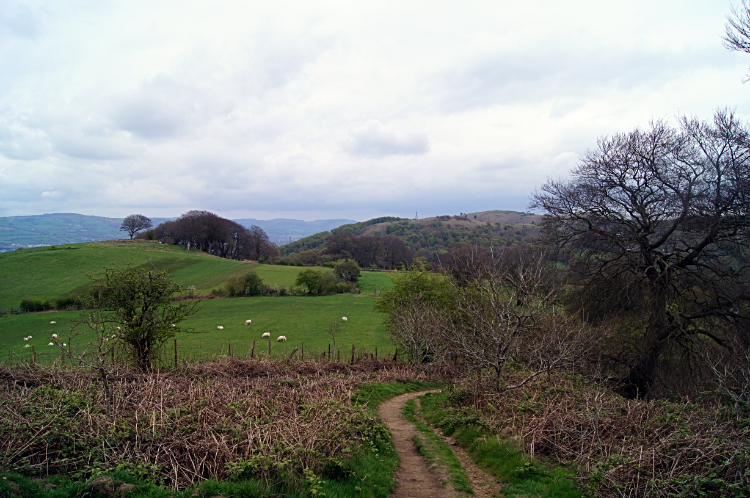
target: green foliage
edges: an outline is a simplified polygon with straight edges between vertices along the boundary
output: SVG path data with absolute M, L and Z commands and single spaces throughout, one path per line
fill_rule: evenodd
M 345 259 L 337 262 L 333 268 L 333 272 L 341 282 L 357 282 L 361 275 L 361 270 L 359 266 L 355 261 L 349 259 Z
M 406 306 L 410 306 L 416 299 L 425 304 L 433 304 L 444 310 L 454 309 L 454 301 L 452 297 L 452 290 L 447 279 L 442 275 L 423 269 L 412 267 L 408 271 L 399 273 L 393 276 L 393 286 L 391 290 L 383 292 L 380 299 L 378 299 L 374 307 L 375 310 L 386 315 L 390 315 Z
M 233 275 L 227 280 L 226 287 L 227 296 L 252 296 L 261 295 L 264 291 L 264 282 L 253 270 L 244 274 Z
M 316 294 L 319 292 L 322 274 L 320 271 L 309 269 L 304 269 L 298 273 L 294 284 L 306 288 L 307 292 L 311 294 Z
M 20 308 L 28 312 L 44 311 L 53 307 L 49 300 L 43 300 L 35 298 L 23 298 L 20 303 Z
M 120 336 L 123 342 L 132 351 L 135 363 L 141 370 L 150 370 L 153 355 L 164 342 L 175 335 L 177 324 L 197 311 L 197 302 L 190 301 L 178 303 L 173 302 L 173 296 L 181 291 L 181 287 L 170 280 L 166 271 L 134 267 L 105 268 L 103 278 L 96 282 L 92 290 L 92 302 L 97 308 L 106 309 L 106 320 L 121 327 Z

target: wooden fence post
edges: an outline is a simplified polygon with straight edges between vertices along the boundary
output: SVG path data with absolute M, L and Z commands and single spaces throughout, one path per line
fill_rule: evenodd
M 351 358 L 351 362 L 352 366 L 354 364 L 355 354 L 355 346 L 353 343 L 352 348 Z
M 376 345 L 375 347 L 375 354 L 374 352 L 375 360 L 379 359 L 378 358 L 378 350 Z
M 271 358 L 271 339 L 269 336 L 268 345 L 268 353 L 269 361 Z
M 330 363 L 331 359 L 331 345 L 329 342 L 328 347 L 328 360 Z
M 232 356 L 232 351 L 231 344 L 231 340 L 228 340 L 228 354 L 231 359 Z
M 254 338 L 251 352 L 251 359 L 254 359 L 255 349 L 256 345 L 256 341 Z
M 175 338 L 174 343 L 174 362 L 175 370 L 178 366 L 178 355 L 177 342 Z
M 301 347 L 301 360 L 305 361 L 304 360 L 304 342 L 302 342 Z

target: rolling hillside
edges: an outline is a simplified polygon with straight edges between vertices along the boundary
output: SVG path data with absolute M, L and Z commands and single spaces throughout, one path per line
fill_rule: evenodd
M 55 213 L 49 214 L 26 216 L 0 217 L 0 252 L 6 252 L 22 247 L 28 248 L 42 246 L 98 241 L 127 238 L 126 233 L 119 230 L 123 219 L 84 215 L 72 213 Z M 333 229 L 344 224 L 356 223 L 352 220 L 341 219 L 308 221 L 289 219 L 258 220 L 249 218 L 233 220 L 246 227 L 256 225 L 263 229 L 273 243 L 282 244 L 319 232 Z M 175 218 L 151 218 L 154 225 Z
M 364 272 L 358 285 L 363 293 L 324 296 L 246 297 L 215 299 L 202 302 L 198 313 L 185 321 L 184 326 L 194 329 L 197 333 L 180 333 L 177 337 L 181 358 L 196 357 L 203 354 L 219 354 L 227 348 L 230 340 L 238 355 L 247 353 L 254 339 L 259 340 L 262 333 L 267 331 L 277 335 L 286 334 L 290 341 L 285 344 L 273 344 L 274 351 L 281 353 L 288 352 L 304 343 L 308 350 L 323 351 L 330 341 L 326 326 L 332 321 L 341 321 L 342 316 L 350 317 L 336 340 L 343 346 L 373 349 L 376 345 L 384 353 L 392 348 L 382 317 L 373 311 L 373 293 L 393 285 L 388 273 Z M 96 275 L 105 267 L 116 265 L 150 265 L 168 271 L 176 282 L 183 286 L 194 285 L 199 294 L 224 285 L 229 276 L 252 269 L 268 284 L 288 287 L 294 285 L 297 273 L 304 268 L 257 264 L 227 260 L 179 247 L 152 242 L 121 240 L 24 249 L 0 254 L 0 308 L 17 307 L 23 297 L 51 300 L 69 293 L 85 291 L 90 283 L 89 275 Z M 10 361 L 27 353 L 25 346 L 34 346 L 41 356 L 38 361 L 54 360 L 56 353 L 47 344 L 52 333 L 67 334 L 80 315 L 81 311 L 51 311 L 39 313 L 0 314 L 0 348 Z M 244 326 L 244 321 L 249 318 L 254 319 L 252 328 Z M 318 271 L 333 271 L 328 268 L 317 268 Z M 22 339 L 31 335 L 29 342 Z
M 469 244 L 507 246 L 533 240 L 538 232 L 538 223 L 542 220 L 540 215 L 510 211 L 496 211 L 498 210 L 464 214 L 459 216 L 442 216 L 418 219 L 380 218 L 349 225 L 343 225 L 328 232 L 321 232 L 280 247 L 281 255 L 289 255 L 305 250 L 321 250 L 328 239 L 338 231 L 349 231 L 356 235 L 393 235 L 402 239 L 409 248 L 428 257 L 433 253 L 458 245 Z
M 104 267 L 115 265 L 152 265 L 156 268 L 168 270 L 176 282 L 183 286 L 196 286 L 196 293 L 207 293 L 213 288 L 222 286 L 230 275 L 253 269 L 268 283 L 287 287 L 293 285 L 299 269 L 248 263 L 220 258 L 196 251 L 188 251 L 183 247 L 144 241 L 110 241 L 23 249 L 0 254 L 0 308 L 18 306 L 22 298 L 29 297 L 52 300 L 63 295 L 85 291 L 91 282 L 88 276 L 100 273 Z

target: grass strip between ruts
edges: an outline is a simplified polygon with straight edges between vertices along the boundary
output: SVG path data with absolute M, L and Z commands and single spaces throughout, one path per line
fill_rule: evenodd
M 421 415 L 431 426 L 442 429 L 445 435 L 454 437 L 479 467 L 507 484 L 501 491 L 506 498 L 535 496 L 549 498 L 579 498 L 584 496 L 581 490 L 575 487 L 572 480 L 574 472 L 559 465 L 548 464 L 527 458 L 512 442 L 502 440 L 482 425 L 478 413 L 469 414 L 466 409 L 458 410 L 448 407 L 449 393 L 429 393 L 421 397 Z
M 422 433 L 423 437 L 415 436 L 414 441 L 418 450 L 428 461 L 432 465 L 437 465 L 445 467 L 447 471 L 449 482 L 456 491 L 469 494 L 474 494 L 465 471 L 460 461 L 454 454 L 448 445 L 421 420 L 417 417 L 416 410 L 416 404 L 414 400 L 409 400 L 405 405 L 402 411 L 405 418 L 414 425 Z

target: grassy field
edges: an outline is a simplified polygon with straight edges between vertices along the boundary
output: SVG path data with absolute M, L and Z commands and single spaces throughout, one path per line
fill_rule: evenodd
M 253 270 L 268 284 L 289 287 L 293 285 L 300 267 L 265 265 L 226 260 L 195 251 L 186 251 L 183 247 L 136 241 L 120 241 L 77 244 L 26 249 L 0 254 L 0 308 L 18 307 L 22 298 L 35 298 L 45 300 L 52 300 L 70 293 L 84 292 L 91 281 L 87 276 L 100 274 L 103 268 L 118 265 L 149 265 L 169 271 L 174 281 L 185 287 L 195 285 L 197 293 L 202 294 L 223 286 L 230 275 Z M 363 293 L 372 293 L 382 287 L 390 285 L 390 273 L 364 273 L 361 286 Z M 327 268 L 316 268 L 320 271 L 332 271 Z
M 382 316 L 372 311 L 374 298 L 349 294 L 326 296 L 252 297 L 215 299 L 202 302 L 198 313 L 184 321 L 181 325 L 194 329 L 195 333 L 177 333 L 178 356 L 188 359 L 214 354 L 227 354 L 230 340 L 235 355 L 249 355 L 253 340 L 257 340 L 256 351 L 267 356 L 268 340 L 260 338 L 264 332 L 272 333 L 272 355 L 287 354 L 304 343 L 307 352 L 323 352 L 332 341 L 326 327 L 332 321 L 340 326 L 336 341 L 343 357 L 349 358 L 352 345 L 372 351 L 378 346 L 380 354 L 393 353 L 393 346 L 386 332 Z M 0 315 L 0 359 L 5 360 L 30 355 L 30 348 L 24 348 L 27 344 L 35 347 L 43 359 L 58 352 L 48 345 L 52 332 L 67 338 L 71 326 L 80 314 L 77 310 L 58 312 Z M 287 343 L 274 342 L 279 335 L 287 336 Z M 250 318 L 253 324 L 247 326 L 243 323 Z M 173 355 L 170 342 L 169 356 Z M 344 316 L 348 318 L 347 322 L 341 321 Z M 24 341 L 31 334 L 31 340 Z M 79 342 L 86 342 L 82 336 Z
M 373 312 L 373 294 L 392 287 L 391 273 L 363 272 L 359 285 L 363 293 L 354 295 L 229 298 L 202 301 L 199 312 L 182 323 L 187 328 L 195 329 L 195 333 L 181 333 L 177 336 L 179 356 L 192 357 L 226 353 L 231 340 L 234 354 L 248 353 L 254 339 L 258 339 L 257 350 L 267 354 L 267 341 L 260 342 L 262 332 L 269 332 L 273 335 L 272 354 L 285 354 L 304 343 L 307 351 L 326 349 L 331 339 L 326 327 L 332 320 L 341 326 L 336 341 L 344 354 L 350 354 L 351 345 L 372 350 L 377 346 L 383 351 L 392 347 L 381 317 Z M 51 300 L 89 284 L 88 274 L 95 274 L 106 266 L 130 264 L 134 265 L 151 264 L 157 268 L 167 270 L 176 282 L 184 286 L 195 285 L 197 293 L 208 293 L 211 289 L 222 287 L 231 274 L 254 270 L 268 284 L 289 287 L 293 285 L 300 267 L 264 265 L 225 260 L 179 247 L 139 242 L 101 242 L 21 250 L 0 255 L 0 307 L 17 307 L 24 296 Z M 28 344 L 44 356 L 53 354 L 47 345 L 53 332 L 67 338 L 71 326 L 80 315 L 78 310 L 0 316 L 0 359 L 31 353 Z M 274 339 L 280 335 L 288 336 L 287 343 L 276 343 Z M 243 324 L 249 318 L 254 323 L 248 327 Z M 330 272 L 326 267 L 315 270 Z M 345 316 L 349 319 L 345 324 L 341 319 Z

